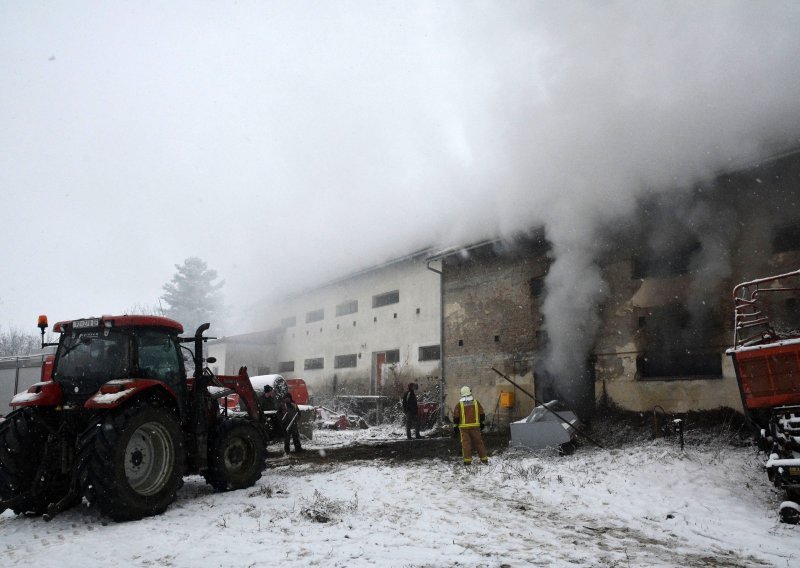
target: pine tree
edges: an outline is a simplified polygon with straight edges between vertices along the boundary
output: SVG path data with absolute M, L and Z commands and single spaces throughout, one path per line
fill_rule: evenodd
M 182 265 L 175 265 L 177 271 L 170 282 L 163 286 L 165 293 L 162 297 L 167 304 L 166 315 L 182 323 L 187 334 L 193 334 L 197 327 L 203 323 L 208 322 L 213 323 L 214 316 L 220 316 L 223 305 L 223 299 L 221 291 L 224 281 L 213 283 L 217 278 L 217 271 L 208 268 L 206 262 L 197 257 L 191 257 L 186 259 Z

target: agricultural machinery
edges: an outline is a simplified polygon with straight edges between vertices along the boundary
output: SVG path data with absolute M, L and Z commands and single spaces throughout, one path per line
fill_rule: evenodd
M 746 415 L 756 431 L 760 447 L 768 453 L 766 468 L 769 478 L 777 486 L 785 489 L 789 500 L 780 505 L 780 514 L 782 521 L 796 524 L 800 519 L 800 404 L 800 292 L 800 270 L 784 274 L 741 283 L 734 288 L 735 321 L 734 346 L 726 352 L 732 358 Z
M 125 315 L 63 321 L 53 327 L 60 336 L 52 365 L 42 366 L 42 381 L 11 399 L 13 410 L 0 425 L 0 512 L 9 508 L 17 513 L 44 514 L 46 519 L 84 500 L 118 522 L 161 513 L 174 501 L 184 475 L 199 474 L 219 492 L 253 486 L 264 470 L 266 446 L 264 418 L 244 366 L 236 376 L 215 375 L 204 365 L 215 361 L 203 358 L 204 333 L 210 324 L 200 325 L 193 337 L 181 337 L 183 325 L 165 317 Z M 236 393 L 247 411 L 234 416 L 220 410 L 219 399 Z M 38 318 L 44 345 L 47 318 Z

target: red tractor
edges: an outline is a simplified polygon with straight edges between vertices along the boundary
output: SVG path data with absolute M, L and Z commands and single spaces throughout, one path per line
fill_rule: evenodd
M 795 524 L 800 521 L 800 424 L 800 309 L 800 270 L 790 273 L 744 282 L 734 287 L 735 322 L 734 335 L 734 347 L 726 351 L 732 358 L 738 381 L 744 410 L 756 432 L 760 447 L 768 452 L 768 460 L 765 467 L 770 480 L 777 486 L 785 489 L 790 501 L 784 501 L 779 508 L 782 521 Z
M 131 520 L 161 513 L 174 501 L 184 475 L 200 474 L 218 491 L 254 486 L 265 466 L 264 420 L 245 368 L 236 376 L 216 376 L 204 365 L 203 344 L 209 324 L 200 325 L 193 337 L 181 337 L 183 325 L 165 317 L 124 315 L 58 322 L 53 330 L 60 334 L 50 376 L 11 399 L 14 410 L 0 425 L 0 512 L 8 508 L 18 513 L 45 514 L 45 520 L 85 499 L 104 514 L 118 521 Z M 235 392 L 244 402 L 247 412 L 244 416 L 230 417 L 219 409 L 218 399 Z M 38 321 L 43 339 L 48 320 L 43 315 Z

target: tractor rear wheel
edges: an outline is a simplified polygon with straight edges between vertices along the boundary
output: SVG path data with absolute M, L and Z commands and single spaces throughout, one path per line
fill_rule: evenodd
M 184 450 L 181 430 L 176 416 L 158 400 L 138 400 L 103 416 L 81 434 L 79 456 L 79 473 L 83 495 L 91 505 L 97 505 L 101 512 L 117 521 L 133 520 L 162 513 L 176 498 L 176 492 L 181 485 L 184 466 Z
M 58 501 L 66 494 L 69 484 L 68 476 L 61 473 L 60 468 L 40 468 L 44 459 L 47 440 L 47 432 L 41 410 L 31 407 L 24 407 L 11 413 L 0 425 L 0 500 L 6 500 L 28 494 L 10 508 L 16 513 L 30 513 L 39 515 L 44 513 L 49 503 Z M 31 493 L 38 472 L 40 481 L 38 489 Z
M 265 467 L 266 447 L 265 439 L 259 427 L 249 420 L 235 418 L 221 421 L 209 439 L 208 468 L 204 474 L 206 481 L 218 491 L 234 490 L 253 486 L 260 477 Z

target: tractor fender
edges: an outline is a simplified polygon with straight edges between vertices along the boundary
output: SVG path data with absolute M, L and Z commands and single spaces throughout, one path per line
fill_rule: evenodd
M 62 391 L 60 385 L 51 381 L 36 383 L 29 387 L 27 391 L 16 394 L 12 399 L 10 404 L 13 408 L 29 406 L 57 406 L 61 404 L 63 399 Z
M 118 407 L 126 401 L 139 394 L 155 389 L 159 389 L 165 391 L 173 401 L 177 399 L 175 392 L 167 385 L 161 381 L 150 379 L 120 379 L 109 381 L 100 387 L 99 391 L 92 396 L 84 403 L 84 407 L 88 409 L 110 409 Z

